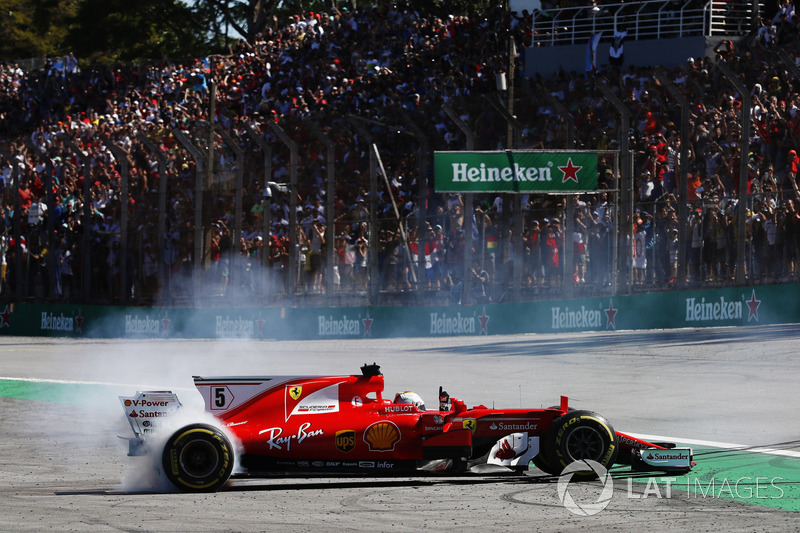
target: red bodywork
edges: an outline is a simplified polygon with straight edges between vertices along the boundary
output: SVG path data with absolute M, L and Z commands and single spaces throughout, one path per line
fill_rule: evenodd
M 193 378 L 207 408 L 242 444 L 242 465 L 251 472 L 302 469 L 377 469 L 396 470 L 418 467 L 421 461 L 437 459 L 466 459 L 484 456 L 501 439 L 512 433 L 526 433 L 530 436 L 543 436 L 554 420 L 568 412 L 567 398 L 563 397 L 559 406 L 547 409 L 490 409 L 482 405 L 469 408 L 461 401 L 451 398 L 448 410 L 422 411 L 413 405 L 397 404 L 383 398 L 384 378 L 375 367 L 365 367 L 363 375 L 303 377 Z M 630 436 L 617 433 L 622 454 L 634 448 L 661 448 Z M 501 459 L 512 452 L 502 446 L 496 456 Z

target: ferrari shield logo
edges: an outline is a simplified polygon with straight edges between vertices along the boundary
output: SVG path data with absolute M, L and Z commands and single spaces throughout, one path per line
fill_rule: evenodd
M 296 401 L 301 396 L 302 392 L 302 386 L 293 386 L 289 388 L 289 394 L 292 399 Z
M 469 429 L 473 435 L 475 432 L 477 427 L 477 423 L 475 419 L 465 419 L 462 421 L 462 425 L 464 429 Z

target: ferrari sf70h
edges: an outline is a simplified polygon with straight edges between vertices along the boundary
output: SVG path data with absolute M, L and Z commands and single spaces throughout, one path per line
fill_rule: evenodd
M 238 458 L 236 475 L 262 477 L 289 472 L 401 474 L 440 472 L 465 473 L 478 464 L 501 465 L 508 473 L 523 473 L 532 464 L 549 475 L 558 475 L 575 461 L 594 462 L 607 469 L 616 463 L 631 464 L 634 468 L 656 471 L 687 471 L 693 466 L 691 450 L 664 443 L 652 443 L 615 431 L 605 418 L 591 411 L 570 409 L 567 398 L 562 396 L 559 405 L 544 409 L 497 409 L 479 405 L 471 407 L 440 389 L 438 408 L 429 410 L 415 393 L 400 392 L 391 399 L 384 398 L 384 377 L 376 364 L 362 366 L 360 375 L 240 377 L 193 377 L 213 423 L 191 423 L 175 426 L 182 405 L 173 391 L 151 391 L 120 398 L 135 436 L 129 440 L 129 455 L 141 455 L 157 451 L 150 443 L 166 436 L 159 463 L 168 479 L 181 491 L 216 491 L 228 482 Z M 590 468 L 576 471 L 575 476 L 595 477 L 597 471 Z

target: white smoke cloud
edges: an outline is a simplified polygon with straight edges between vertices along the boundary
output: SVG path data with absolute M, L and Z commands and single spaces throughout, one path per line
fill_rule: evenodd
M 236 451 L 235 456 L 234 472 L 240 471 L 240 459 L 241 445 L 237 438 L 217 419 L 203 408 L 203 403 L 190 402 L 185 404 L 174 414 L 165 419 L 162 424 L 156 432 L 146 437 L 147 455 L 143 456 L 132 457 L 128 468 L 122 478 L 119 489 L 124 492 L 176 492 L 177 490 L 167 477 L 162 466 L 162 458 L 166 442 L 171 435 L 188 425 L 201 423 L 215 427 L 224 433 Z
M 179 428 L 194 423 L 208 424 L 222 429 L 238 453 L 239 443 L 214 416 L 207 412 L 202 398 L 193 383 L 192 374 L 231 375 L 233 365 L 230 357 L 231 343 L 226 342 L 227 348 L 215 341 L 193 342 L 178 340 L 131 340 L 121 341 L 64 339 L 51 365 L 43 364 L 62 379 L 47 379 L 36 381 L 42 388 L 41 394 L 63 405 L 69 414 L 55 419 L 50 429 L 81 440 L 75 445 L 81 448 L 65 454 L 65 468 L 109 472 L 118 471 L 119 483 L 114 490 L 129 492 L 168 492 L 176 490 L 162 472 L 161 457 L 166 439 Z M 148 441 L 152 452 L 146 457 L 128 457 L 128 439 L 134 436 L 118 397 L 134 395 L 138 391 L 157 391 L 175 391 L 183 407 Z M 88 455 L 91 464 L 88 468 L 85 459 Z M 234 464 L 239 465 L 238 454 Z

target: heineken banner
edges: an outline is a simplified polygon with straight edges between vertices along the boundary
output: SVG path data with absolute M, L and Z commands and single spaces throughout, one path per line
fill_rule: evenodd
M 575 192 L 596 190 L 598 181 L 597 152 L 547 152 L 526 150 L 528 151 L 435 152 L 434 157 L 435 187 L 436 192 Z
M 767 286 L 743 287 L 513 303 L 478 305 L 317 308 L 152 308 L 30 303 L 4 304 L 0 308 L 0 335 L 31 336 L 62 336 L 80 338 L 155 338 L 308 340 L 499 335 L 530 333 L 565 333 L 583 331 L 610 331 L 622 329 L 657 329 L 720 326 L 749 326 L 755 328 L 762 325 L 800 322 L 800 299 L 796 298 L 800 283 Z M 747 335 L 758 336 L 756 330 Z

